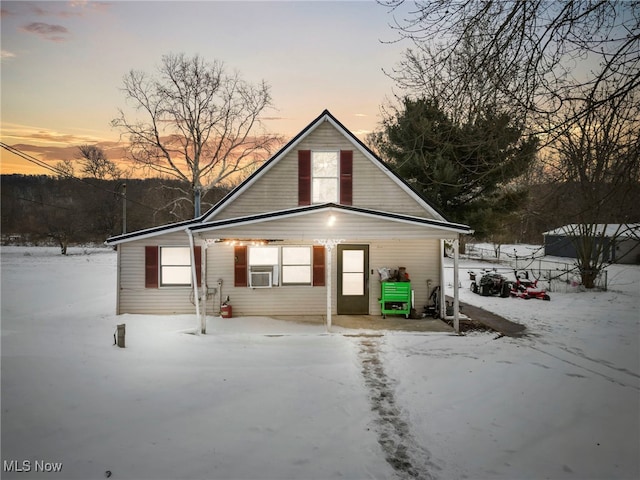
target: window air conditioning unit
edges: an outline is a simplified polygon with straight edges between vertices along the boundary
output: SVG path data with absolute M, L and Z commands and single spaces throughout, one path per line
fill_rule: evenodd
M 272 288 L 272 271 L 250 271 L 250 288 Z

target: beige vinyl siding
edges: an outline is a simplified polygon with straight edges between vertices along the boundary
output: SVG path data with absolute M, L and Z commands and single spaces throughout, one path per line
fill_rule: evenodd
M 211 293 L 217 286 L 218 280 L 222 280 L 221 291 L 208 297 L 206 307 L 207 314 L 219 314 L 219 300 L 229 295 L 235 316 L 264 315 L 324 315 L 326 311 L 326 287 L 300 286 L 281 286 L 263 289 L 234 286 L 234 253 L 232 244 L 218 243 L 203 249 L 203 256 L 206 260 L 204 280 Z M 186 233 L 176 233 L 119 245 L 119 270 L 120 284 L 118 313 L 171 314 L 195 314 L 195 307 L 191 301 L 192 289 L 188 287 L 173 287 L 145 288 L 145 245 L 167 246 L 188 245 Z M 344 244 L 369 244 L 369 314 L 380 315 L 379 297 L 380 289 L 378 269 L 382 267 L 397 268 L 404 265 L 411 276 L 416 308 L 420 313 L 428 298 L 427 280 L 431 280 L 431 288 L 440 283 L 439 239 L 380 240 L 374 241 L 365 238 L 355 237 L 345 239 Z M 335 249 L 332 255 L 332 286 L 333 312 L 337 314 L 336 295 L 337 254 Z M 291 241 L 274 242 L 274 245 L 314 245 L 313 240 L 303 241 Z
M 258 316 L 308 314 L 320 315 L 326 313 L 326 288 L 305 285 L 287 286 L 281 286 L 266 288 L 234 287 L 234 247 L 229 244 L 220 243 L 212 245 L 207 248 L 207 282 L 210 286 L 216 284 L 218 279 L 222 279 L 221 298 L 225 299 L 229 295 L 234 316 Z M 214 300 L 210 298 L 210 302 L 207 306 L 207 311 L 214 312 L 219 311 L 219 307 L 213 304 Z M 280 242 L 276 245 L 292 245 L 301 246 L 306 244 L 293 242 Z
M 400 213 L 430 218 L 429 213 L 391 178 L 369 159 L 346 137 L 337 130 L 328 122 L 323 122 L 312 132 L 260 177 L 244 192 L 215 216 L 215 220 L 225 219 L 272 211 L 290 209 L 298 206 L 298 150 L 353 150 L 353 205 L 364 208 Z
M 311 241 L 321 238 L 354 238 L 368 236 L 369 238 L 388 239 L 423 238 L 457 238 L 457 233 L 448 233 L 442 229 L 419 225 L 388 219 L 384 219 L 348 212 L 332 210 L 309 213 L 276 219 L 268 219 L 250 224 L 225 227 L 218 230 L 210 230 L 203 234 L 210 238 L 291 239 Z M 328 221 L 332 214 L 335 218 L 335 223 L 329 228 Z
M 440 271 L 441 259 L 439 255 L 440 245 L 440 240 L 434 239 L 427 240 L 379 241 L 371 244 L 369 249 L 370 261 L 370 297 L 369 302 L 371 315 L 380 315 L 380 305 L 378 301 L 381 290 L 378 269 L 384 267 L 395 269 L 405 266 L 409 275 L 414 293 L 414 307 L 418 313 L 422 313 L 424 307 L 428 302 L 431 289 L 440 284 Z M 428 286 L 426 280 L 430 281 Z
M 136 241 L 119 244 L 119 273 L 120 283 L 118 313 L 175 314 L 194 313 L 195 308 L 191 301 L 192 293 L 192 287 L 171 287 L 145 288 L 145 246 L 155 245 L 160 246 L 189 246 L 188 238 L 186 232 L 179 232 Z
M 234 251 L 232 245 L 221 243 L 210 246 L 207 250 L 207 282 L 209 286 L 215 285 L 218 279 L 222 280 L 221 299 L 229 296 L 234 316 L 305 315 L 326 315 L 326 287 L 298 286 L 282 286 L 267 288 L 234 287 Z M 440 262 L 439 251 L 440 239 L 409 240 L 399 243 L 395 241 L 369 241 L 358 237 L 344 242 L 346 244 L 369 244 L 369 315 L 380 315 L 380 285 L 378 269 L 382 267 L 397 268 L 404 265 L 411 277 L 412 287 L 415 291 L 415 302 L 416 310 L 421 313 L 429 295 L 427 280 L 431 281 L 431 288 L 440 283 Z M 332 312 L 337 315 L 337 249 L 332 252 Z M 218 312 L 219 308 L 210 300 L 206 308 L 208 312 Z M 273 245 L 304 245 L 302 242 L 278 242 Z

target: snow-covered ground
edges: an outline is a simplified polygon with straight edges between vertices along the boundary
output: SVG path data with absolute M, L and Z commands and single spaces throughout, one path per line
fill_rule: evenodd
M 115 314 L 115 253 L 102 249 L 71 249 L 71 256 L 61 257 L 54 248 L 3 247 L 1 251 L 2 443 L 3 478 L 105 478 L 109 471 L 112 479 L 322 479 L 326 478 L 613 479 L 640 479 L 640 314 L 640 267 L 611 267 L 609 292 L 553 293 L 551 302 L 477 296 L 469 291 L 468 269 L 483 266 L 476 261 L 464 260 L 460 269 L 461 299 L 527 325 L 529 336 L 517 340 L 484 332 L 462 336 L 392 332 L 337 331 L 326 335 L 324 327 L 258 318 L 208 320 L 208 336 L 190 335 L 196 320 L 190 315 L 171 317 Z M 127 349 L 113 347 L 113 334 L 118 323 L 126 323 Z M 447 269 L 447 294 L 451 292 L 452 268 Z

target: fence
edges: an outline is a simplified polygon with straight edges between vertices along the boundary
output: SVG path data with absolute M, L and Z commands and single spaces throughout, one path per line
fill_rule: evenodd
M 542 248 L 537 249 L 532 247 L 532 253 L 528 255 L 513 253 L 507 253 L 499 250 L 471 245 L 467 245 L 465 254 L 460 257 L 498 264 L 493 268 L 499 273 L 518 271 L 527 271 L 532 279 L 538 279 L 539 286 L 544 286 L 549 292 L 567 293 L 582 289 L 581 276 L 578 268 L 573 260 L 569 259 L 565 262 L 547 259 Z M 595 288 L 606 291 L 608 284 L 608 276 L 607 269 L 602 269 L 595 279 Z

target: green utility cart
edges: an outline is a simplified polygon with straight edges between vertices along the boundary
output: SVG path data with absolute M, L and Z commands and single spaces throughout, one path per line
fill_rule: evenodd
M 380 300 L 382 317 L 386 319 L 386 314 L 404 314 L 406 318 L 408 318 L 411 310 L 411 282 L 381 282 L 381 296 Z

